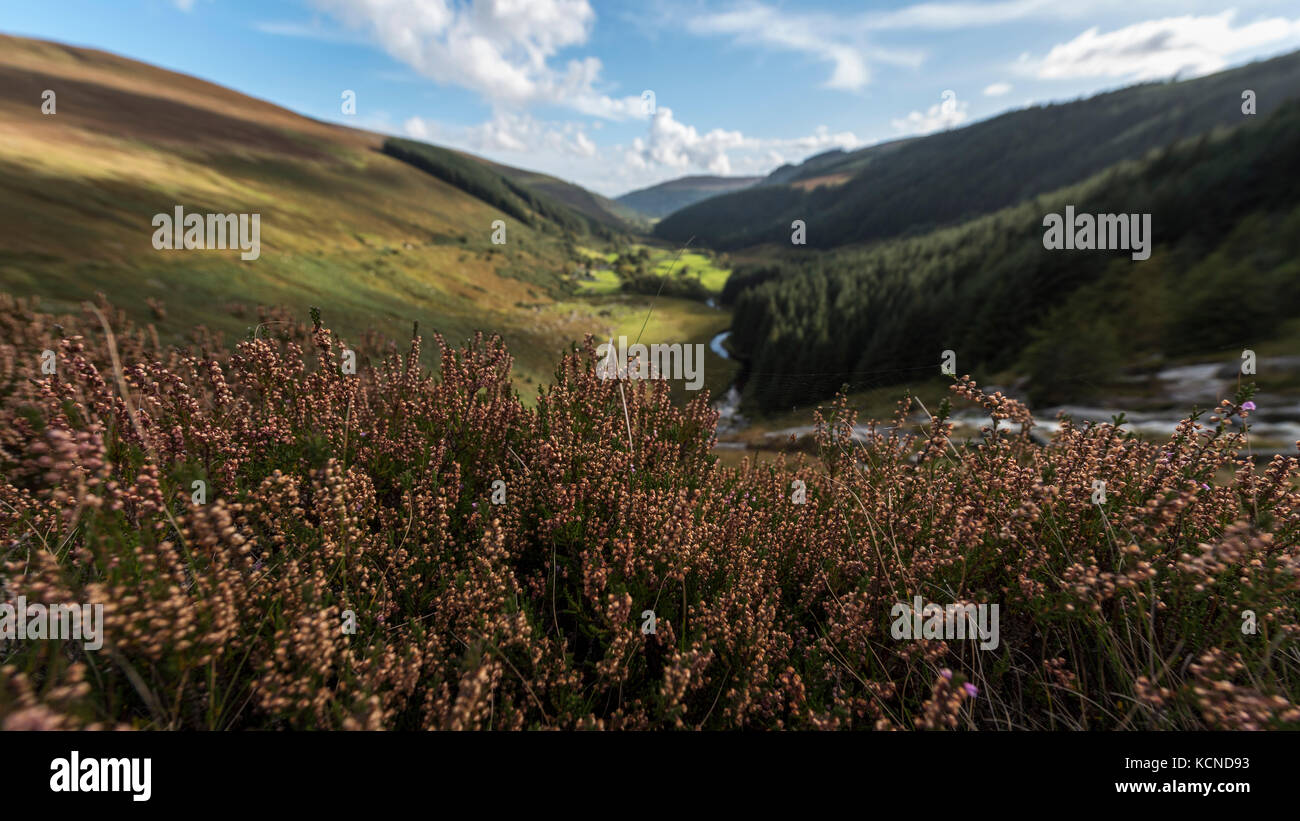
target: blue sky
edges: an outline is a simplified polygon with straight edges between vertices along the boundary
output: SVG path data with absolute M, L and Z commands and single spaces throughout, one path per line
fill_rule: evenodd
M 995 2 L 704 2 L 700 0 L 472 0 L 53 0 L 5 4 L 0 11 L 0 31 L 100 48 L 207 79 L 317 118 L 454 146 L 512 165 L 541 170 L 611 196 L 685 174 L 760 174 L 835 147 L 854 148 L 897 137 L 954 127 L 1032 103 L 1066 100 L 1143 80 L 1195 75 L 1300 48 L 1300 9 L 1294 1 L 1246 0 L 1230 4 L 1190 0 L 999 0 Z M 343 90 L 356 92 L 356 115 L 341 112 Z M 642 101 L 646 89 L 654 92 L 653 114 Z

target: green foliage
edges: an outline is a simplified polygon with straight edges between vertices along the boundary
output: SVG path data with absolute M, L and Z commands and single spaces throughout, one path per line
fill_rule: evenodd
M 636 270 L 626 274 L 620 272 L 621 290 L 628 293 L 673 296 L 703 301 L 709 297 L 710 293 L 697 277 L 681 275 L 658 275 Z
M 1300 312 L 1300 291 L 1294 287 L 1300 262 L 1300 208 L 1293 182 L 1300 173 L 1300 103 L 1290 103 L 1258 125 L 1164 149 L 1143 162 L 1119 166 L 1086 182 L 964 224 L 922 236 L 825 253 L 789 253 L 767 272 L 738 271 L 727 290 L 735 300 L 732 345 L 754 365 L 747 389 L 759 406 L 772 409 L 831 395 L 843 381 L 855 387 L 905 379 L 936 366 L 943 349 L 958 351 L 960 372 L 1018 367 L 1040 385 L 1041 396 L 1079 396 L 1112 369 L 1117 357 L 1156 352 L 1169 356 L 1259 343 Z M 1042 244 L 1044 214 L 1062 212 L 1068 203 L 1079 213 L 1152 213 L 1152 258 L 1134 262 L 1125 251 L 1048 251 Z M 1096 362 L 1087 362 L 1089 348 L 1098 351 Z
M 1037 405 L 1056 404 L 1093 395 L 1105 383 L 1116 375 L 1122 361 L 1117 334 L 1109 320 L 1102 318 L 1086 323 L 1078 315 L 1059 309 L 1051 312 L 1046 322 L 1034 332 L 1034 340 L 1026 349 L 1023 360 L 1030 379 L 1028 397 Z
M 437 177 L 530 226 L 539 230 L 556 229 L 583 235 L 590 234 L 610 240 L 617 235 L 610 227 L 561 203 L 550 196 L 536 192 L 496 171 L 482 161 L 444 148 L 409 140 L 390 138 L 383 144 L 385 153 Z

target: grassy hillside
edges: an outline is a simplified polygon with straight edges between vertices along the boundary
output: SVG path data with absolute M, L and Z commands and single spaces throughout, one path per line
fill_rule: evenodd
M 672 214 L 655 226 L 656 236 L 680 242 L 694 235 L 705 246 L 730 249 L 769 242 L 789 245 L 793 219 L 807 222 L 807 245 L 822 248 L 922 232 L 992 212 L 1082 180 L 1118 162 L 1139 158 L 1149 151 L 1180 139 L 1243 122 L 1240 93 L 1247 88 L 1257 92 L 1258 120 L 1300 93 L 1300 56 L 1299 52 L 1193 80 L 1144 84 L 1082 100 L 1013 112 L 969 126 L 890 146 L 882 161 L 854 167 L 852 156 L 831 156 L 828 169 L 810 168 L 805 174 L 829 174 L 838 165 L 853 177 L 836 185 L 800 186 L 791 181 L 728 194 Z M 860 163 L 874 156 L 869 152 L 856 158 Z
M 256 305 L 320 306 L 337 329 L 355 335 L 368 328 L 402 339 L 415 321 L 461 340 L 477 329 L 500 331 L 520 353 L 519 372 L 533 382 L 548 373 L 556 354 L 587 331 L 603 331 L 604 323 L 589 311 L 557 310 L 553 300 L 566 297 L 572 240 L 600 241 L 618 231 L 523 185 L 511 182 L 503 200 L 487 200 L 384 154 L 381 135 L 321 123 L 220 86 L 102 52 L 13 37 L 0 37 L 0 172 L 6 192 L 0 200 L 0 290 L 40 297 L 42 307 L 61 312 L 102 291 L 139 320 L 154 322 L 164 338 L 180 340 L 200 325 L 240 337 L 259 322 Z M 171 212 L 179 204 L 188 212 L 261 214 L 261 257 L 243 262 L 235 250 L 156 251 L 152 246 L 152 215 Z M 491 244 L 491 223 L 498 218 L 511 222 L 506 246 Z M 57 92 L 56 114 L 41 114 L 44 89 Z

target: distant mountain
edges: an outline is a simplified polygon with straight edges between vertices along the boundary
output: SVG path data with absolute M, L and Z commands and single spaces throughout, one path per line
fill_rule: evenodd
M 682 208 L 695 204 L 709 198 L 746 188 L 762 181 L 763 177 L 688 176 L 627 193 L 617 198 L 617 202 L 651 218 L 663 218 Z
M 761 184 L 680 209 L 659 222 L 653 232 L 660 238 L 680 242 L 692 236 L 701 244 L 718 249 L 733 249 L 767 243 L 789 244 L 792 220 L 805 220 L 808 247 L 827 248 L 922 232 L 971 219 L 1080 181 L 1116 163 L 1139 159 L 1147 152 L 1183 139 L 1267 116 L 1287 99 L 1300 96 L 1300 51 L 1194 80 L 1142 84 L 1081 100 L 1014 111 L 963 128 L 874 146 L 855 152 L 827 152 L 797 167 L 782 167 Z M 1243 115 L 1241 94 L 1246 88 L 1256 92 L 1257 117 Z

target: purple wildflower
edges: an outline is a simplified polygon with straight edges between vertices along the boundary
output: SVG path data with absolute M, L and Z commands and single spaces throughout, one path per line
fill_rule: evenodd
M 946 680 L 951 680 L 953 675 L 950 669 L 945 668 L 940 671 L 940 675 Z
M 1252 411 L 1256 410 L 1256 404 L 1252 401 L 1247 401 L 1242 404 L 1242 409 L 1248 411 Z
M 963 688 L 969 697 L 973 698 L 978 695 L 978 688 L 974 685 L 968 682 L 963 684 Z

